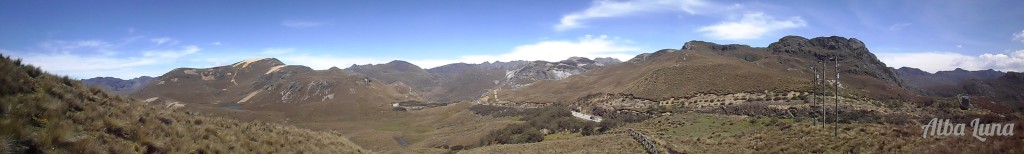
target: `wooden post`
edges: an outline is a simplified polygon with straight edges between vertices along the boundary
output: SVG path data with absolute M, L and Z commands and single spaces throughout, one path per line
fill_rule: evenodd
M 826 96 L 825 92 L 827 91 L 826 88 L 825 80 L 827 77 L 826 75 L 827 69 L 826 65 L 827 61 L 825 62 L 819 61 L 822 67 L 822 71 L 821 73 L 822 77 L 821 84 L 821 90 L 820 88 L 823 97 L 821 97 L 821 103 L 820 109 L 821 107 L 822 123 L 823 130 L 826 126 L 827 112 L 825 108 L 825 101 L 827 101 L 825 97 Z
M 838 132 L 839 112 L 839 95 L 838 97 L 839 92 L 840 72 L 838 68 L 838 64 L 839 60 L 836 56 L 835 59 L 835 69 L 836 73 L 835 88 L 835 114 L 834 133 L 835 137 L 838 137 Z

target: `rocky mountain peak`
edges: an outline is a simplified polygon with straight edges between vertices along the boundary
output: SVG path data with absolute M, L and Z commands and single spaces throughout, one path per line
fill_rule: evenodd
M 839 64 L 844 73 L 867 75 L 897 85 L 902 85 L 896 74 L 883 63 L 872 53 L 865 47 L 864 43 L 857 39 L 837 36 L 823 37 L 819 37 L 808 39 L 798 36 L 787 36 L 782 38 L 777 42 L 771 43 L 767 48 L 772 54 L 787 54 L 796 58 L 807 59 L 815 61 L 829 61 L 833 58 L 837 58 L 841 64 Z
M 851 58 L 858 59 L 876 59 L 874 55 L 869 52 L 865 46 L 864 43 L 855 38 L 848 38 L 837 36 L 823 37 L 819 37 L 808 39 L 798 36 L 786 36 L 773 43 L 768 46 L 769 51 L 776 54 L 793 54 L 796 56 L 815 58 L 819 60 L 827 60 L 832 57 L 837 57 L 841 59 Z

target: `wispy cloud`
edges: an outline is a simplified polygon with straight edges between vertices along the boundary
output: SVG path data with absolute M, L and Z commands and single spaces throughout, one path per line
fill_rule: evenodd
M 130 44 L 135 39 L 122 39 L 122 42 L 112 43 L 101 40 L 66 41 L 62 40 L 45 41 L 36 48 L 30 48 L 16 51 L 4 50 L 5 54 L 9 52 L 11 56 L 21 58 L 27 63 L 39 66 L 48 71 L 78 78 L 88 78 L 102 76 L 110 76 L 122 78 L 131 78 L 146 75 L 152 75 L 162 73 L 167 70 L 142 69 L 142 68 L 176 61 L 176 60 L 201 51 L 200 47 L 193 45 L 189 45 L 170 47 L 157 47 L 158 49 L 142 51 L 138 51 L 133 54 L 115 54 L 115 51 L 131 51 L 131 49 L 123 49 L 124 44 Z
M 113 49 L 115 45 L 102 40 L 77 40 L 73 41 L 57 40 L 53 40 L 51 41 L 44 41 L 38 45 L 42 50 L 46 50 L 51 52 L 68 53 L 96 54 L 110 55 L 117 54 Z
M 808 26 L 807 25 L 806 21 L 799 17 L 793 17 L 783 20 L 778 20 L 770 16 L 760 12 L 744 14 L 742 18 L 724 22 L 717 24 L 700 28 L 696 32 L 704 32 L 704 36 L 716 39 L 725 40 L 736 40 L 755 39 L 759 38 L 765 34 L 771 32 L 778 30 L 802 27 Z
M 899 53 L 882 53 L 878 54 L 881 61 L 894 68 L 905 67 L 912 67 L 921 69 L 928 72 L 933 72 L 948 70 L 953 70 L 957 68 L 961 68 L 969 70 L 978 70 L 991 69 L 1003 71 L 1012 71 L 1019 72 L 1024 71 L 1024 49 L 1019 51 L 1011 52 L 1007 54 L 999 53 L 994 54 L 990 53 L 986 53 L 975 56 L 971 56 L 958 53 L 948 52 L 921 52 Z
M 285 20 L 281 22 L 282 25 L 291 28 L 307 28 L 318 27 L 326 25 L 325 23 L 316 21 L 300 20 Z
M 163 45 L 175 45 L 180 42 L 179 41 L 169 37 L 160 37 L 156 38 L 151 38 L 150 41 L 154 43 L 158 46 Z
M 1014 33 L 1012 39 L 1010 40 L 1015 41 L 1021 41 L 1019 42 L 1024 43 L 1024 30 L 1020 31 L 1022 32 Z
M 693 14 L 698 13 L 698 8 L 709 5 L 702 0 L 639 0 L 623 1 L 597 0 L 592 2 L 591 6 L 582 11 L 572 13 L 565 15 L 561 18 L 560 23 L 554 26 L 555 30 L 561 31 L 584 27 L 586 26 L 582 23 L 586 20 L 601 18 L 605 18 L 627 16 L 643 13 L 673 11 L 681 11 Z

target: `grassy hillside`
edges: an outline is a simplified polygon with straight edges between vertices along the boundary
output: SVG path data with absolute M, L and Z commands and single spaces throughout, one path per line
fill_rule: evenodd
M 39 68 L 5 57 L 0 60 L 0 103 L 0 153 L 202 153 L 278 153 L 293 152 L 316 153 L 363 153 L 368 152 L 357 146 L 337 133 L 312 131 L 293 127 L 261 122 L 245 123 L 229 119 L 206 117 L 147 104 L 122 96 L 110 94 L 98 88 L 87 88 L 78 81 L 45 73 Z
M 575 102 L 591 94 L 624 94 L 636 98 L 657 101 L 671 100 L 681 98 L 689 99 L 704 94 L 712 94 L 721 95 L 743 93 L 814 92 L 814 87 L 811 82 L 816 73 L 809 67 L 820 61 L 826 61 L 831 57 L 838 57 L 839 63 L 838 70 L 843 76 L 838 80 L 841 85 L 841 94 L 847 97 L 866 98 L 882 101 L 901 101 L 909 98 L 910 93 L 904 89 L 891 71 L 872 54 L 856 39 L 847 39 L 840 37 L 821 37 L 808 40 L 801 37 L 794 36 L 780 39 L 782 45 L 794 45 L 776 48 L 756 48 L 743 45 L 721 45 L 708 42 L 696 41 L 687 42 L 682 49 L 665 49 L 649 54 L 642 54 L 627 62 L 599 68 L 561 80 L 547 81 L 539 81 L 518 89 L 503 89 L 498 91 L 497 98 L 512 103 L 548 103 Z M 832 41 L 850 44 L 847 46 L 831 47 L 815 41 Z M 836 68 L 829 68 L 825 74 L 834 75 Z M 798 48 L 799 44 L 809 44 L 806 48 Z M 835 80 L 835 76 L 829 76 L 826 80 Z

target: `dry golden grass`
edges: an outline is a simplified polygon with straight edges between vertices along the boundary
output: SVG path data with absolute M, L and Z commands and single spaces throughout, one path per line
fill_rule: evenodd
M 245 123 L 230 119 L 207 117 L 161 108 L 157 106 L 142 103 L 126 97 L 110 94 L 98 88 L 87 88 L 77 81 L 46 74 L 37 68 L 29 65 L 22 65 L 18 60 L 0 59 L 0 73 L 4 73 L 0 85 L 0 153 L 261 153 L 364 153 L 369 152 L 357 146 L 337 133 L 312 131 L 289 126 L 260 122 Z
M 469 147 L 477 145 L 480 140 L 495 130 L 501 129 L 510 124 L 521 123 L 514 117 L 504 117 L 500 118 L 477 115 L 466 109 L 473 104 L 463 102 L 446 106 L 405 112 L 401 111 L 385 111 L 379 114 L 365 115 L 360 119 L 347 119 L 334 121 L 299 123 L 292 123 L 297 126 L 317 130 L 335 130 L 344 134 L 355 143 L 370 150 L 388 153 L 416 153 L 436 151 L 447 152 L 443 147 L 449 147 L 456 146 Z M 409 145 L 400 145 L 395 137 L 402 137 Z
M 988 153 L 1021 153 L 1024 149 L 1020 145 L 1024 144 L 1024 134 L 1018 133 L 1008 137 L 989 137 L 986 142 L 978 141 L 969 135 L 963 136 L 935 137 L 923 138 L 920 124 L 915 123 L 899 124 L 885 124 L 856 122 L 840 124 L 838 137 L 833 136 L 834 128 L 832 124 L 823 127 L 805 119 L 761 118 L 715 114 L 702 114 L 685 113 L 656 118 L 622 127 L 621 129 L 635 129 L 643 131 L 660 145 L 671 151 L 685 153 L 848 153 L 954 153 L 973 152 Z M 1001 121 L 1005 124 L 1010 122 L 1019 124 L 1024 121 L 1020 119 L 1013 121 Z M 1024 130 L 1017 125 L 1014 132 Z

